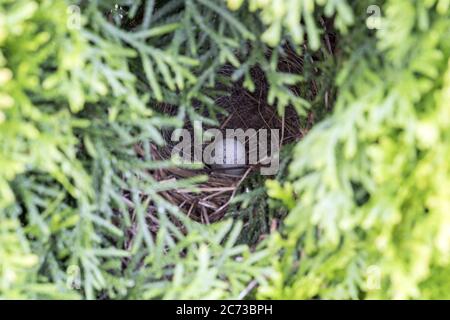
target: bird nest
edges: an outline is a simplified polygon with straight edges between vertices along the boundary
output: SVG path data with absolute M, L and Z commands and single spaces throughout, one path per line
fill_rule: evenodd
M 299 116 L 293 107 L 287 107 L 283 115 L 279 115 L 275 107 L 268 104 L 267 100 L 269 85 L 264 73 L 259 67 L 254 67 L 251 71 L 251 76 L 256 89 L 252 92 L 244 88 L 242 81 L 232 82 L 231 87 L 223 88 L 228 94 L 218 97 L 214 103 L 225 111 L 216 115 L 219 124 L 216 128 L 225 134 L 225 130 L 240 128 L 244 130 L 251 129 L 279 129 L 280 135 L 280 146 L 300 139 L 305 133 Z M 156 181 L 163 182 L 177 181 L 200 175 L 206 175 L 208 181 L 198 184 L 196 190 L 176 189 L 160 192 L 166 200 L 175 205 L 189 217 L 198 222 L 209 224 L 220 220 L 225 214 L 231 202 L 246 179 L 256 173 L 261 166 L 261 162 L 256 164 L 246 165 L 241 174 L 237 176 L 205 166 L 201 169 L 185 169 L 180 167 L 155 169 L 151 173 Z M 302 59 L 291 50 L 284 61 L 280 62 L 279 69 L 286 72 L 300 74 L 302 70 Z M 169 158 L 171 149 L 173 146 L 167 138 L 168 144 L 162 148 L 152 144 L 152 155 L 155 160 L 164 160 Z M 161 112 L 167 114 L 176 114 L 176 108 L 165 104 L 159 107 Z M 234 70 L 231 66 L 225 66 L 219 73 L 225 77 L 230 77 Z M 192 131 L 192 124 L 187 122 L 184 127 Z M 297 87 L 290 88 L 294 94 L 299 94 Z

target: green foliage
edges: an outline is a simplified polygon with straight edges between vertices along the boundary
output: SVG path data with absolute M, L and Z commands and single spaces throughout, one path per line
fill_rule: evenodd
M 292 298 L 318 297 L 330 298 L 417 298 L 422 296 L 419 284 L 430 277 L 435 279 L 434 270 L 448 268 L 450 247 L 449 226 L 450 212 L 449 191 L 450 175 L 449 88 L 450 56 L 449 38 L 450 22 L 447 1 L 418 2 L 404 1 L 386 1 L 382 29 L 373 34 L 366 32 L 364 37 L 353 36 L 354 42 L 337 78 L 339 93 L 333 114 L 315 127 L 297 147 L 294 160 L 290 168 L 290 177 L 298 202 L 285 220 L 286 226 L 282 237 L 275 238 L 273 246 L 289 248 L 283 255 L 283 259 L 274 263 L 276 271 L 271 285 L 260 290 L 261 297 Z M 378 286 L 368 285 L 368 270 L 377 270 Z M 439 292 L 437 281 L 429 280 L 436 288 L 426 287 L 424 297 L 431 297 L 430 291 Z M 447 288 L 433 298 L 447 296 Z M 295 264 L 299 265 L 298 270 L 287 271 Z
M 311 49 L 316 50 L 321 46 L 320 35 L 320 30 L 317 25 L 315 14 L 317 5 L 325 8 L 323 12 L 326 17 L 331 17 L 336 14 L 335 21 L 335 25 L 340 31 L 345 32 L 349 25 L 353 24 L 354 20 L 352 9 L 349 5 L 347 0 L 336 0 L 332 1 L 320 0 L 248 0 L 248 6 L 250 11 L 258 11 L 262 21 L 267 28 L 260 37 L 264 42 L 273 47 L 277 46 L 281 40 L 283 31 L 286 30 L 286 34 L 295 44 L 302 44 L 306 35 L 308 35 L 308 43 Z M 226 0 L 230 9 L 235 10 L 240 8 L 244 1 L 242 0 Z
M 450 132 L 450 38 L 449 1 L 417 1 L 399 0 L 382 2 L 383 29 L 373 32 L 365 26 L 367 1 L 261 0 L 72 1 L 58 0 L 0 0 L 0 298 L 160 298 L 173 299 L 214 298 L 441 298 L 449 295 L 442 287 L 449 269 L 450 229 Z M 338 90 L 333 112 L 316 125 L 292 151 L 287 147 L 279 176 L 265 183 L 261 177 L 251 179 L 246 186 L 253 189 L 239 195 L 226 220 L 213 225 L 196 224 L 159 194 L 171 188 L 190 188 L 203 177 L 165 184 L 156 182 L 149 171 L 175 165 L 170 161 L 154 161 L 149 144 L 163 145 L 162 129 L 182 126 L 185 121 L 201 120 L 213 125 L 220 109 L 215 105 L 217 73 L 225 64 L 234 66 L 233 81 L 241 80 L 249 91 L 256 89 L 249 70 L 258 64 L 265 73 L 269 85 L 268 98 L 281 115 L 287 106 L 294 106 L 303 122 L 308 111 L 322 118 L 329 109 L 331 85 Z M 277 63 L 286 58 L 288 45 L 304 56 L 303 74 L 280 70 Z M 325 19 L 333 24 L 338 49 L 333 53 L 320 43 L 326 31 Z M 176 115 L 159 114 L 157 105 L 163 103 L 179 106 Z M 313 98 L 305 85 L 314 79 L 318 93 Z M 281 223 L 279 232 L 270 229 L 271 218 Z M 289 178 L 284 174 L 287 163 L 291 161 Z M 136 145 L 142 146 L 143 154 L 136 153 Z M 298 86 L 300 95 L 290 89 Z
M 152 161 L 149 143 L 162 144 L 161 128 L 183 125 L 183 118 L 211 120 L 204 117 L 204 110 L 216 111 L 213 101 L 204 90 L 214 85 L 216 71 L 226 62 L 238 63 L 234 51 L 245 41 L 254 37 L 237 19 L 220 6 L 204 1 L 167 1 L 152 14 L 154 2 L 146 3 L 142 24 L 136 27 L 126 24 L 125 20 L 133 20 L 141 3 L 134 0 L 125 18 L 120 20 L 108 1 L 94 1 L 76 8 L 65 1 L 3 1 L 0 5 L 2 105 L 0 136 L 0 207 L 1 233 L 0 296 L 8 298 L 58 298 L 62 297 L 109 298 L 156 297 L 161 298 L 238 297 L 251 281 L 262 278 L 267 263 L 258 263 L 265 255 L 263 250 L 253 255 L 245 245 L 234 245 L 241 227 L 228 221 L 212 226 L 204 226 L 193 222 L 157 193 L 168 188 L 188 187 L 200 179 L 163 185 L 156 183 L 148 170 L 174 164 Z M 151 105 L 162 100 L 179 106 L 178 117 L 159 116 Z M 135 151 L 136 143 L 143 143 L 144 160 Z M 149 230 L 149 213 L 157 222 L 157 230 Z M 194 99 L 204 103 L 200 111 L 191 107 Z M 129 193 L 131 200 L 125 198 L 123 193 Z M 188 283 L 190 290 L 181 290 Z M 205 288 L 205 274 L 209 284 Z

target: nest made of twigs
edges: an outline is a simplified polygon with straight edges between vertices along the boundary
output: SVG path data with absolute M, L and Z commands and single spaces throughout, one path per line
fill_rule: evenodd
M 219 128 L 224 134 L 226 129 L 235 129 L 240 128 L 246 130 L 251 128 L 256 130 L 263 129 L 280 129 L 280 145 L 298 140 L 305 134 L 300 123 L 300 118 L 294 108 L 287 107 L 283 116 L 278 115 L 276 108 L 267 103 L 267 97 L 269 86 L 264 73 L 260 68 L 256 67 L 251 70 L 252 79 L 255 85 L 254 93 L 243 88 L 242 81 L 236 82 L 227 90 L 229 94 L 217 98 L 215 103 L 224 109 L 227 113 L 217 115 L 217 119 L 220 124 Z M 173 204 L 177 206 L 191 218 L 202 223 L 211 223 L 219 220 L 224 216 L 231 201 L 238 191 L 243 182 L 260 166 L 258 165 L 247 165 L 244 172 L 241 176 L 230 175 L 223 172 L 205 167 L 201 170 L 192 170 L 177 168 L 169 168 L 157 169 L 152 172 L 154 179 L 161 182 L 189 178 L 203 173 L 208 176 L 208 181 L 199 185 L 195 191 L 177 189 L 161 192 L 162 196 Z M 302 59 L 293 53 L 287 55 L 288 59 L 283 61 L 280 67 L 294 73 L 301 73 Z M 163 149 L 152 145 L 152 151 L 154 159 L 159 160 L 168 159 L 170 144 Z M 219 73 L 224 76 L 231 76 L 234 70 L 231 66 L 225 66 Z M 176 109 L 171 106 L 163 105 L 160 111 L 172 115 Z M 190 124 L 186 122 L 186 128 L 191 128 Z M 296 94 L 296 87 L 291 89 Z

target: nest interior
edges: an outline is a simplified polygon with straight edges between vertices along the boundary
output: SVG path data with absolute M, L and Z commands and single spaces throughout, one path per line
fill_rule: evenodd
M 225 129 L 253 129 L 257 130 L 263 129 L 280 129 L 280 146 L 300 139 L 305 133 L 305 126 L 300 125 L 301 119 L 293 107 L 287 107 L 283 115 L 279 115 L 275 107 L 267 103 L 267 97 L 269 89 L 269 84 L 262 69 L 257 66 L 251 69 L 252 79 L 255 85 L 255 90 L 251 92 L 243 87 L 243 80 L 231 83 L 231 87 L 219 87 L 220 91 L 228 92 L 227 94 L 216 98 L 215 103 L 226 112 L 216 115 L 219 124 L 216 128 L 220 129 L 225 134 Z M 239 192 L 239 188 L 245 180 L 258 170 L 258 165 L 247 165 L 242 175 L 234 176 L 206 167 L 200 170 L 191 170 L 179 168 L 171 168 L 157 169 L 152 172 L 154 179 L 161 182 L 189 178 L 201 174 L 206 174 L 208 178 L 207 182 L 198 185 L 195 192 L 189 190 L 177 189 L 161 192 L 162 196 L 173 204 L 177 206 L 191 218 L 202 223 L 212 223 L 221 219 L 225 214 L 234 196 Z M 285 59 L 280 62 L 279 67 L 280 71 L 301 74 L 303 62 L 302 58 L 293 51 L 289 51 Z M 169 141 L 167 146 L 162 148 L 153 146 L 152 151 L 155 159 L 166 159 L 170 156 L 171 145 Z M 227 65 L 220 70 L 221 76 L 230 77 L 234 70 L 232 66 Z M 176 107 L 165 105 L 161 107 L 161 112 L 173 115 L 176 111 Z M 185 128 L 192 130 L 192 125 L 187 121 Z M 291 88 L 294 94 L 299 94 L 296 87 Z

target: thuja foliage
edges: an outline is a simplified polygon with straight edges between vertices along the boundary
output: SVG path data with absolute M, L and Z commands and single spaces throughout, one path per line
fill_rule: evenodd
M 202 1 L 155 3 L 129 2 L 127 17 L 117 20 L 121 13 L 108 1 L 71 3 L 64 1 L 2 1 L 0 6 L 2 83 L 1 110 L 0 198 L 1 230 L 0 267 L 0 296 L 10 298 L 215 298 L 238 297 L 251 281 L 264 275 L 264 264 L 257 264 L 266 254 L 264 250 L 252 255 L 246 245 L 235 245 L 242 224 L 227 221 L 213 226 L 204 226 L 193 222 L 157 193 L 166 189 L 189 186 L 193 181 L 161 185 L 154 181 L 148 170 L 174 164 L 152 161 L 148 142 L 162 144 L 161 127 L 182 125 L 184 118 L 203 119 L 202 113 L 192 107 L 193 98 L 204 103 L 204 108 L 215 108 L 211 98 L 202 91 L 212 85 L 217 68 L 229 60 L 238 63 L 233 51 L 249 38 L 256 38 L 243 24 L 218 4 Z M 179 116 L 171 118 L 158 114 L 152 106 L 159 101 L 179 105 Z M 133 18 L 139 10 L 144 12 L 141 24 L 133 27 L 121 21 Z M 158 230 L 152 233 L 147 222 L 149 209 L 158 221 Z M 145 159 L 138 157 L 133 147 L 144 141 Z
M 450 93 L 449 0 L 378 2 L 382 15 L 380 30 L 369 30 L 366 24 L 368 1 L 322 0 L 227 0 L 105 1 L 25 0 L 0 0 L 0 298 L 175 298 L 377 298 L 446 297 L 449 265 L 450 229 L 449 109 Z M 193 221 L 162 197 L 159 192 L 174 188 L 192 188 L 205 177 L 161 184 L 155 181 L 150 170 L 176 165 L 171 161 L 154 161 L 149 143 L 163 145 L 162 129 L 182 126 L 185 121 L 200 120 L 213 125 L 220 109 L 213 103 L 217 93 L 218 71 L 226 64 L 235 69 L 230 81 L 242 80 L 247 90 L 255 90 L 250 68 L 258 65 L 265 73 L 269 86 L 268 99 L 281 115 L 291 105 L 304 120 L 308 112 L 322 114 L 329 102 L 328 90 L 337 90 L 333 111 L 320 121 L 286 157 L 291 173 L 286 177 L 282 172 L 264 188 L 255 189 L 261 201 L 267 200 L 266 191 L 272 198 L 257 209 L 280 219 L 279 231 L 266 230 L 261 242 L 242 234 L 243 218 L 236 214 L 219 223 L 204 226 Z M 277 62 L 285 57 L 286 44 L 304 56 L 304 74 L 280 72 Z M 304 89 L 312 78 L 317 81 L 318 95 L 312 98 L 305 89 L 297 96 L 291 89 L 294 85 Z M 332 31 L 338 49 L 330 53 L 322 37 Z M 157 106 L 163 103 L 177 106 L 176 116 L 159 113 Z M 136 153 L 136 145 L 141 145 L 145 155 Z
M 275 197 L 280 197 L 280 189 L 291 195 L 283 202 L 291 208 L 283 232 L 272 240 L 273 248 L 283 247 L 282 259 L 273 263 L 274 271 L 270 284 L 259 291 L 260 297 L 295 298 L 321 297 L 329 298 L 448 298 L 448 280 L 450 245 L 450 187 L 449 77 L 450 71 L 450 18 L 448 1 L 388 1 L 382 4 L 383 16 L 380 29 L 375 34 L 355 27 L 345 45 L 345 57 L 336 79 L 339 93 L 332 115 L 316 126 L 297 146 L 290 169 L 290 182 L 272 189 Z

